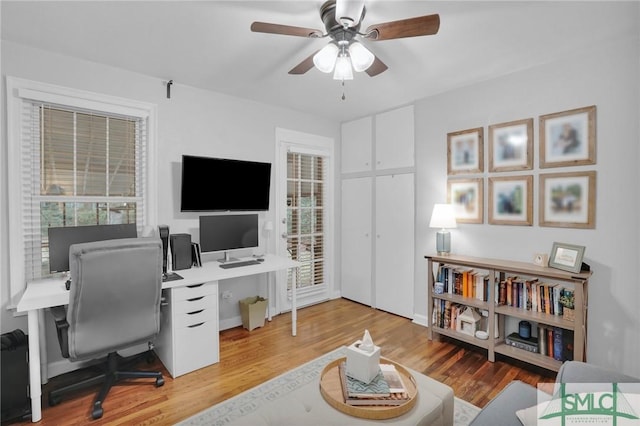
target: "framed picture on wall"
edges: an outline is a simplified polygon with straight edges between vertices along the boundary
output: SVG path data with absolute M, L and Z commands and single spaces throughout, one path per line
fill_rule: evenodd
M 475 178 L 471 179 L 449 179 L 447 185 L 448 185 L 447 192 L 448 202 L 453 205 L 456 217 L 456 221 L 460 223 L 483 223 L 483 178 Z
M 539 191 L 540 195 L 539 216 L 539 226 L 574 228 L 584 228 L 591 229 L 595 228 L 596 182 L 596 171 L 591 171 L 580 172 L 545 174 L 539 175 Z
M 533 176 L 527 176 L 495 177 L 489 177 L 489 218 L 488 222 L 492 224 L 517 225 L 532 225 L 533 209 L 532 205 L 533 197 Z
M 540 168 L 546 168 L 595 164 L 596 160 L 596 105 L 582 108 L 540 116 L 539 124 L 540 128 Z
M 489 172 L 494 172 L 524 170 L 528 170 L 532 169 L 533 161 L 533 118 L 492 125 L 489 126 Z
M 483 127 L 450 133 L 447 134 L 447 167 L 449 175 L 481 173 L 484 169 L 483 144 Z

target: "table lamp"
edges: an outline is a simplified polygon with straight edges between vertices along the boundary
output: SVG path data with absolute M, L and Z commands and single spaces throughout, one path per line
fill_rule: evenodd
M 454 210 L 452 204 L 435 204 L 433 210 L 429 226 L 432 228 L 441 228 L 437 233 L 436 243 L 436 247 L 438 255 L 448 255 L 451 250 L 451 238 L 450 233 L 446 228 L 455 228 L 457 227 Z

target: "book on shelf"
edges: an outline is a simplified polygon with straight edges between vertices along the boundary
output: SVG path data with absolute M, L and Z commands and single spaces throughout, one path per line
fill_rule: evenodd
M 385 371 L 390 378 L 393 374 L 398 375 L 397 379 L 393 377 L 392 382 L 395 385 L 391 388 L 387 382 L 387 388 L 388 392 L 363 394 L 360 396 L 355 396 L 349 392 L 350 381 L 356 380 L 346 375 L 346 364 L 342 362 L 339 366 L 339 372 L 343 393 L 344 400 L 345 404 L 355 406 L 392 406 L 404 404 L 409 398 L 409 396 L 405 389 L 404 392 L 390 392 L 391 389 L 404 389 L 404 386 L 397 370 L 384 367 L 390 364 L 381 364 L 381 370 L 379 375 L 386 384 Z M 397 380 L 400 380 L 400 384 L 402 388 L 397 387 Z

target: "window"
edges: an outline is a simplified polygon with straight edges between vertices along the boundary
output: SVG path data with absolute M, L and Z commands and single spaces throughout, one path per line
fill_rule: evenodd
M 11 298 L 15 298 L 25 286 L 27 281 L 48 276 L 48 227 L 106 224 L 136 223 L 139 234 L 145 225 L 155 224 L 155 190 L 151 188 L 153 180 L 148 178 L 154 164 L 153 124 L 155 120 L 155 106 L 148 104 L 7 77 L 8 110 L 10 233 Z
M 297 288 L 310 287 L 321 284 L 325 284 L 324 271 L 324 226 L 325 214 L 324 207 L 325 181 L 324 158 L 319 156 L 288 152 L 287 157 L 287 242 L 291 258 L 302 263 L 297 280 Z M 291 277 L 289 277 L 287 289 L 291 289 Z

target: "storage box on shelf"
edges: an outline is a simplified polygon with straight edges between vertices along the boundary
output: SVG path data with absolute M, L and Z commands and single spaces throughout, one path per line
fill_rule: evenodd
M 427 333 L 430 341 L 436 335 L 444 335 L 486 349 L 491 362 L 495 361 L 495 354 L 501 354 L 557 372 L 565 359 L 570 358 L 579 361 L 586 361 L 586 339 L 588 282 L 591 272 L 572 273 L 522 262 L 454 255 L 442 256 L 425 256 L 428 262 L 428 303 L 432 320 Z M 511 333 L 507 330 L 508 318 L 532 323 L 539 335 L 540 344 L 537 352 L 510 345 L 506 337 Z M 465 307 L 470 307 L 483 314 L 484 325 L 479 329 L 486 332 L 483 339 L 476 337 L 473 327 L 457 328 L 452 316 Z M 560 297 L 565 291 L 573 296 L 574 307 L 572 320 L 563 314 Z M 543 344 L 550 351 L 539 352 Z

